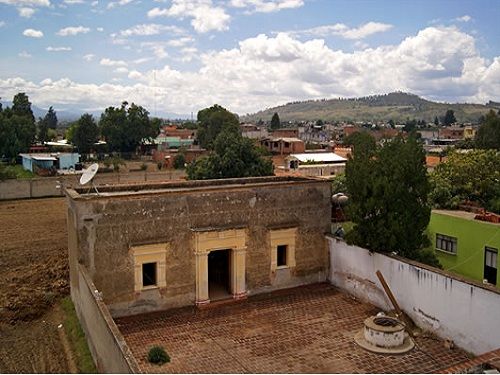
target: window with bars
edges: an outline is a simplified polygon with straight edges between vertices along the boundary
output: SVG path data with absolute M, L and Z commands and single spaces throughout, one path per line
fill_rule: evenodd
M 436 234 L 436 249 L 452 254 L 456 254 L 457 252 L 457 238 L 441 234 Z

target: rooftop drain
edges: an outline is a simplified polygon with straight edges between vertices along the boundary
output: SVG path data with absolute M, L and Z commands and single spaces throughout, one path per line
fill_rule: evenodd
M 357 333 L 354 338 L 356 343 L 365 349 L 372 352 L 384 354 L 400 354 L 408 352 L 414 347 L 414 343 L 406 332 L 404 323 L 394 318 L 383 315 L 377 315 L 365 319 L 364 324 L 364 328 Z

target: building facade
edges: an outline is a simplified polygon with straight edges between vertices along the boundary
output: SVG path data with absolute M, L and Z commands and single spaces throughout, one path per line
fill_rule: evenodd
M 247 295 L 326 280 L 329 268 L 328 251 L 324 234 L 330 230 L 331 204 L 331 189 L 329 183 L 321 180 L 296 177 L 265 177 L 255 178 L 101 187 L 98 194 L 86 194 L 86 190 L 67 189 L 71 289 L 73 299 L 78 297 L 78 269 L 83 266 L 88 272 L 100 295 L 115 317 L 194 304 L 203 305 L 221 299 L 240 299 Z
M 485 281 L 500 288 L 500 274 L 498 270 L 500 266 L 500 259 L 498 255 L 500 247 L 500 224 L 476 220 L 476 214 L 464 211 L 433 210 L 428 228 L 428 234 L 440 262 L 445 269 L 479 281 Z

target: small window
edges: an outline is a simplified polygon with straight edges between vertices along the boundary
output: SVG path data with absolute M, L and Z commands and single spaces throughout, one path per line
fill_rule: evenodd
M 436 249 L 452 254 L 456 254 L 457 252 L 457 238 L 440 234 L 436 234 Z
M 277 266 L 287 266 L 287 245 L 278 245 L 277 248 Z
M 142 266 L 142 271 L 143 287 L 154 286 L 158 285 L 157 284 L 157 271 L 156 273 L 157 263 L 155 262 L 153 263 L 143 263 Z
M 498 250 L 493 248 L 487 247 L 484 249 L 486 250 L 485 255 L 485 265 L 492 268 L 496 269 L 497 267 L 497 262 Z

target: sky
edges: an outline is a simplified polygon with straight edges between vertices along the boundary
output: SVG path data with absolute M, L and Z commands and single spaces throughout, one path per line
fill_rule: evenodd
M 500 3 L 496 0 L 400 0 L 394 1 L 356 0 L 128 0 L 0 0 L 0 98 L 9 102 L 17 92 L 25 92 L 33 103 L 42 108 L 52 106 L 58 110 L 96 111 L 109 106 L 119 106 L 124 100 L 144 106 L 153 114 L 168 113 L 188 114 L 217 103 L 241 115 L 293 101 L 381 94 L 399 90 L 442 102 L 475 102 L 500 101 Z

